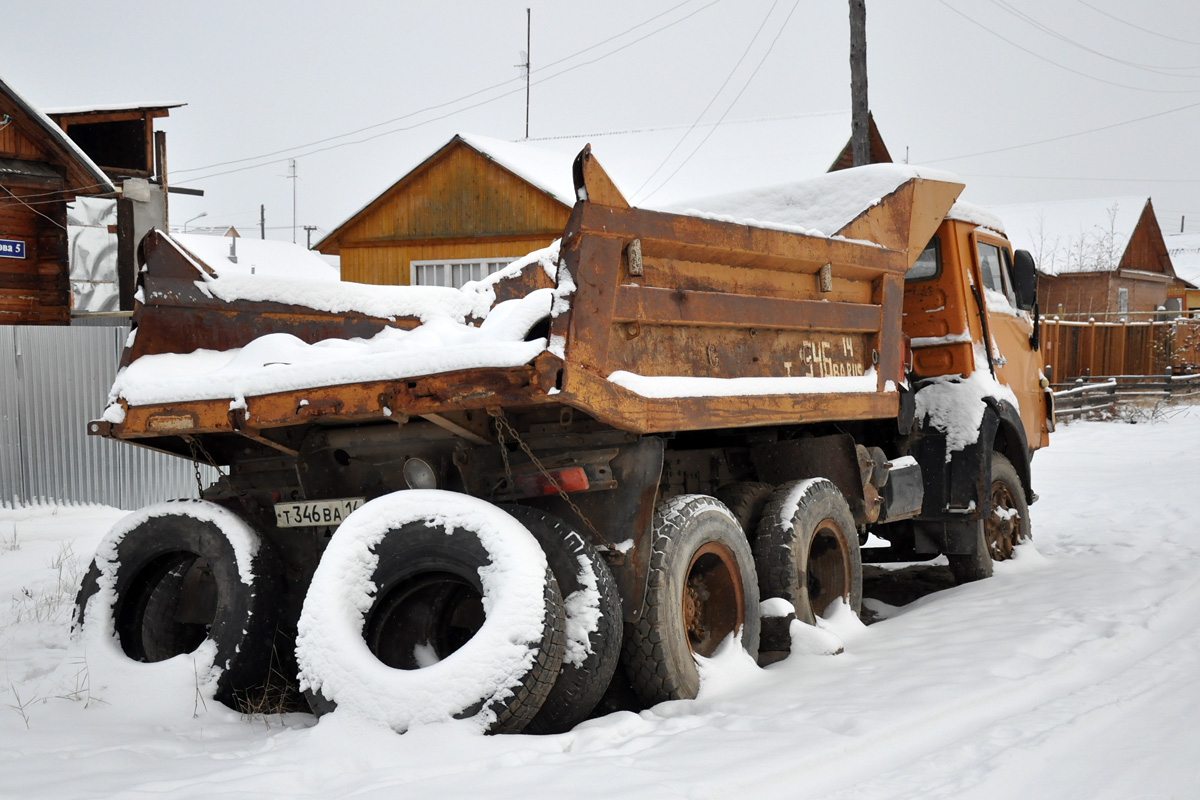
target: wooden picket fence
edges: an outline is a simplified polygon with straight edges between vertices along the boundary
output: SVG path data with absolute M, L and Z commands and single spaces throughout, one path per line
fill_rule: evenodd
M 1182 318 L 1172 320 L 1150 321 L 1082 322 L 1043 318 L 1041 332 L 1043 357 L 1052 381 L 1061 384 L 1080 378 L 1091 381 L 1094 376 L 1152 376 L 1170 373 L 1181 375 L 1200 370 L 1200 319 Z

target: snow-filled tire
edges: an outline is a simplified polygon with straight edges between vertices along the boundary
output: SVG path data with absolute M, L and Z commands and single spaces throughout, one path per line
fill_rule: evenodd
M 961 584 L 991 577 L 993 573 L 993 562 L 1009 560 L 1015 547 L 1031 538 L 1031 526 L 1028 507 L 1023 486 L 1016 470 L 1008 459 L 1001 453 L 993 452 L 991 472 L 991 507 L 984 521 L 981 546 L 975 554 L 947 555 L 950 568 L 957 582 Z
M 404 731 L 413 725 L 455 719 L 470 720 L 486 733 L 521 732 L 543 705 L 561 666 L 565 644 L 565 618 L 561 594 L 539 543 L 520 522 L 497 507 L 478 498 L 440 490 L 406 490 L 371 500 L 352 513 L 334 533 L 316 570 L 299 618 L 296 650 L 301 688 L 318 716 L 335 708 Z
M 857 529 L 845 498 L 830 480 L 819 478 L 788 482 L 778 487 L 764 509 L 754 544 L 754 553 L 761 596 L 765 599 L 779 597 L 790 602 L 795 609 L 795 619 L 811 625 L 839 597 L 858 615 L 862 611 L 862 565 Z M 765 624 L 763 651 L 772 653 L 790 651 L 790 639 L 786 624 L 775 626 Z
M 641 615 L 627 635 L 623 656 L 629 680 L 641 700 L 649 706 L 667 700 L 695 698 L 700 687 L 696 656 L 711 656 L 728 636 L 740 632 L 741 646 L 756 659 L 759 642 L 759 595 L 751 550 L 740 527 L 728 509 L 715 498 L 703 495 L 681 495 L 660 502 L 655 511 L 646 595 Z
M 752 543 L 764 509 L 774 490 L 774 486 L 768 483 L 747 481 L 740 481 L 720 487 L 715 494 L 716 498 L 726 505 L 742 527 L 748 541 Z
M 120 519 L 102 540 L 76 598 L 74 624 L 87 638 L 115 636 L 122 652 L 133 661 L 153 663 L 200 650 L 207 641 L 214 645 L 211 662 L 197 667 L 216 676 L 214 698 L 231 707 L 269 683 L 274 636 L 279 622 L 283 592 L 282 568 L 273 548 L 234 513 L 213 503 L 197 500 L 160 503 Z
M 602 697 L 619 663 L 623 632 L 621 600 L 611 570 L 592 544 L 558 517 L 528 506 L 504 505 L 503 509 L 524 525 L 536 538 L 544 551 L 563 597 L 566 620 L 566 645 L 562 666 L 544 704 L 523 731 L 532 734 L 550 734 L 564 732 L 587 719 Z

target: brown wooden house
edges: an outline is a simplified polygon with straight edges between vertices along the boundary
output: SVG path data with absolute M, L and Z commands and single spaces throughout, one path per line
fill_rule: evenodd
M 1004 221 L 1006 232 L 1016 248 L 1030 250 L 1040 271 L 1038 296 L 1042 314 L 1069 319 L 1094 319 L 1098 321 L 1145 320 L 1167 305 L 1169 291 L 1177 279 L 1150 198 L 1134 196 L 994 207 L 992 211 Z
M 112 193 L 116 189 L 108 176 L 52 121 L 33 107 L 0 79 L 0 324 L 69 324 L 71 307 L 66 224 L 66 204 L 77 196 Z
M 544 247 L 560 236 L 575 201 L 571 167 L 575 156 L 588 140 L 556 140 L 553 149 L 460 133 L 316 244 L 315 250 L 340 257 L 342 280 L 378 284 L 427 284 L 455 286 L 484 275 L 533 250 Z M 703 150 L 709 159 L 677 191 L 693 197 L 727 188 L 750 188 L 730 182 L 749 181 L 754 186 L 813 175 L 850 166 L 849 113 L 822 115 L 789 122 L 786 131 L 757 131 L 789 153 L 787 168 L 755 161 L 761 172 L 747 170 L 747 153 L 759 149 L 752 145 L 733 146 L 728 142 L 712 142 Z M 593 152 L 620 187 L 622 178 L 651 174 L 679 131 L 651 132 L 652 141 L 636 135 L 597 139 Z M 870 125 L 872 162 L 892 160 L 872 118 Z M 658 208 L 672 200 L 664 195 L 654 198 Z

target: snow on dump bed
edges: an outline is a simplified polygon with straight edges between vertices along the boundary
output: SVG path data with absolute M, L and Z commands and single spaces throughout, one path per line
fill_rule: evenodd
M 547 347 L 545 337 L 524 341 L 532 325 L 549 314 L 553 289 L 540 289 L 524 297 L 499 304 L 478 328 L 444 317 L 434 317 L 411 331 L 388 327 L 369 339 L 327 339 L 311 345 L 286 332 L 263 335 L 243 347 L 226 351 L 200 350 L 187 354 L 144 355 L 119 372 L 113 386 L 104 418 L 115 423 L 123 420 L 123 412 L 116 399 L 123 398 L 131 405 L 145 405 L 190 400 L 233 399 L 233 407 L 242 407 L 247 396 L 377 380 L 391 380 L 482 367 L 515 367 L 528 363 Z
M 499 273 L 461 288 L 411 286 L 393 287 L 311 281 L 263 280 L 244 275 L 205 278 L 197 284 L 212 295 L 228 301 L 240 299 L 293 303 L 337 313 L 356 311 L 383 318 L 414 315 L 423 323 L 410 331 L 387 327 L 371 338 L 331 338 L 310 344 L 288 333 L 268 333 L 239 348 L 223 351 L 201 349 L 191 353 L 143 355 L 117 374 L 103 419 L 117 424 L 125 417 L 118 398 L 134 406 L 194 400 L 232 399 L 232 407 L 244 407 L 245 397 L 368 381 L 393 380 L 483 367 L 515 367 L 528 363 L 546 348 L 546 338 L 526 339 L 533 326 L 549 315 L 556 291 L 548 288 L 493 306 L 496 284 L 535 264 L 549 273 L 558 260 L 558 241 L 514 262 Z M 468 315 L 484 321 L 478 326 L 466 324 Z
M 941 171 L 898 164 L 875 164 L 853 169 L 833 172 L 805 181 L 715 196 L 674 204 L 669 210 L 683 214 L 816 236 L 831 236 L 913 177 L 961 184 L 957 176 Z

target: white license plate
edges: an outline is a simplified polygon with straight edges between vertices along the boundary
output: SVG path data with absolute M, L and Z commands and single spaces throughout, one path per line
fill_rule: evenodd
M 364 504 L 365 498 L 360 497 L 330 500 L 290 502 L 274 504 L 277 526 L 282 528 L 295 527 L 337 527 L 350 513 Z

